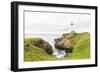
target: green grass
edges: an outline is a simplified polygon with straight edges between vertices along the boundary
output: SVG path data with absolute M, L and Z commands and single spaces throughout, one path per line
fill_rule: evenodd
M 25 56 L 24 61 L 34 61 L 47 60 L 54 60 L 55 58 L 49 55 L 43 50 L 37 47 L 33 46 L 32 47 L 26 48 L 25 47 L 24 58 Z
M 30 61 L 39 61 L 50 60 L 48 61 L 55 60 L 64 60 L 64 58 L 59 59 L 54 57 L 55 56 L 50 55 L 43 50 L 42 48 L 38 48 L 38 47 L 32 45 L 31 43 L 34 42 L 41 40 L 41 38 L 27 38 L 26 40 L 25 38 L 24 47 L 24 60 L 25 62 Z M 27 45 L 28 45 L 28 46 L 27 47 Z
M 24 47 L 26 48 L 28 46 L 32 46 L 32 42 L 36 42 L 42 39 L 40 38 L 26 38 L 28 39 L 24 39 Z
M 86 59 L 90 58 L 90 34 L 88 33 L 80 33 L 76 35 L 72 38 L 73 40 L 74 45 L 73 47 L 74 49 L 73 48 L 73 53 L 69 54 L 68 60 L 69 59 Z
M 58 58 L 60 59 L 53 57 L 55 56 L 50 55 L 47 53 L 42 49 L 35 46 L 31 46 L 33 45 L 30 43 L 38 41 L 42 38 L 26 38 L 24 44 L 24 48 L 25 46 L 24 51 L 24 60 L 25 62 L 30 61 L 43 61 L 48 60 L 46 61 L 59 60 L 72 60 L 85 59 L 89 59 L 90 57 L 90 34 L 86 32 L 84 33 L 78 33 L 74 35 L 71 33 L 66 34 L 66 38 L 67 38 L 72 41 L 71 43 L 73 47 L 73 52 L 68 54 L 70 55 L 66 56 L 68 57 L 62 58 Z

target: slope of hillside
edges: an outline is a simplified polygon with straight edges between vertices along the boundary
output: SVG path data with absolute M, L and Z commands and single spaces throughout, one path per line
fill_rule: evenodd
M 72 37 L 73 43 L 74 44 L 73 47 L 73 53 L 70 53 L 68 59 L 86 59 L 90 58 L 90 34 L 86 32 L 84 33 L 78 33 L 74 36 Z
M 53 56 L 51 55 L 53 54 L 49 54 L 44 50 L 42 49 L 44 48 L 40 48 L 31 44 L 33 43 L 31 42 L 35 41 L 36 42 L 40 40 L 39 38 L 29 38 L 27 39 L 26 37 L 24 44 L 25 44 L 24 47 L 24 60 L 25 62 L 30 61 L 42 61 L 46 60 L 44 61 L 48 60 L 46 61 L 51 60 L 71 60 L 69 59 L 73 60 L 84 59 L 89 59 L 90 57 L 90 33 L 85 32 L 83 33 L 77 33 L 75 34 L 71 33 L 67 33 L 66 36 L 68 38 L 72 41 L 71 43 L 73 47 L 73 52 L 68 54 L 69 55 L 64 58 L 57 58 Z

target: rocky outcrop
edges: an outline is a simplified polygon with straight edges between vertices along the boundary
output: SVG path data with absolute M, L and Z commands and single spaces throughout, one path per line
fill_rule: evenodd
M 49 43 L 42 39 L 37 40 L 39 41 L 32 42 L 32 45 L 40 48 L 44 50 L 49 54 L 52 54 L 53 53 L 52 48 L 52 47 Z
M 72 47 L 74 46 L 71 45 L 71 41 L 66 37 L 68 36 L 64 34 L 59 38 L 55 39 L 55 47 L 56 49 L 65 50 L 67 54 L 68 53 L 71 53 L 73 49 Z

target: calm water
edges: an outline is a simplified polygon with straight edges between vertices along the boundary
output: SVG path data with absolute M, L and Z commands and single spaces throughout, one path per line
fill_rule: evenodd
M 31 37 L 36 38 L 34 37 L 39 38 L 41 38 L 48 42 L 49 42 L 49 43 L 52 47 L 53 51 L 53 55 L 58 58 L 63 58 L 66 54 L 64 50 L 59 50 L 54 47 L 54 42 L 55 44 L 54 39 L 55 39 L 62 36 L 62 34 L 25 34 L 25 38 L 33 38 Z

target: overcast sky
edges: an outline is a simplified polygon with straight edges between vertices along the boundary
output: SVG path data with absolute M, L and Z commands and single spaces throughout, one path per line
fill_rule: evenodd
M 71 31 L 71 22 L 74 24 L 73 27 L 75 31 L 85 31 L 83 32 L 88 31 L 90 31 L 90 23 L 91 25 L 90 21 L 91 15 L 87 14 L 76 14 L 62 13 L 53 13 L 39 12 L 25 12 L 25 33 L 30 33 L 39 32 L 37 33 L 42 32 L 56 32 L 54 33 L 59 32 L 67 32 Z

